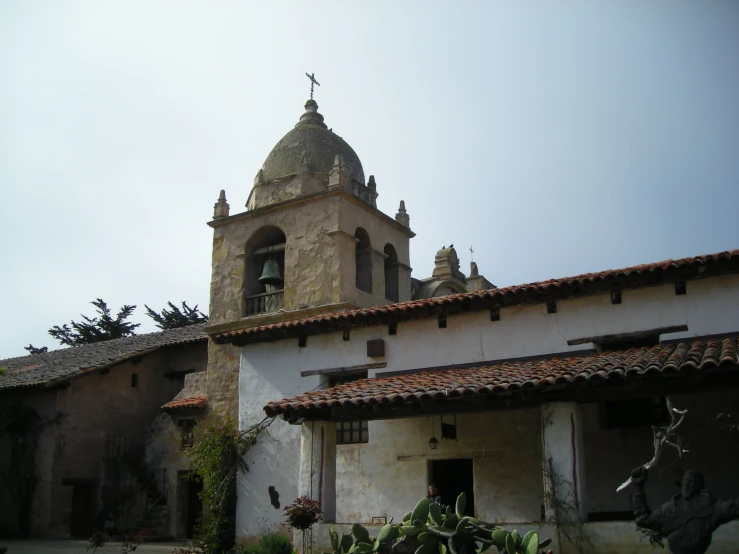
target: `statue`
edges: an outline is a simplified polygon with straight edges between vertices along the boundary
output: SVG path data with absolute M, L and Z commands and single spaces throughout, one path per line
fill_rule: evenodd
M 636 489 L 631 499 L 637 526 L 656 531 L 666 538 L 671 554 L 704 554 L 710 545 L 713 531 L 721 525 L 735 519 L 739 514 L 739 500 L 716 500 L 704 488 L 704 479 L 702 474 L 695 470 L 686 470 L 682 480 L 681 491 L 652 512 L 647 505 L 644 487 L 648 476 L 648 470 L 642 466 L 633 470 L 631 476 L 631 485 Z

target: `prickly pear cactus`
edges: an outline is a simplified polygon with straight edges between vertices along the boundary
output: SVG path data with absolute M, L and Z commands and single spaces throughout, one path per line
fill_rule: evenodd
M 393 525 L 392 520 L 381 529 L 376 539 L 371 539 L 366 528 L 359 524 L 352 525 L 352 535 L 343 534 L 340 539 L 331 526 L 329 533 L 334 554 L 382 554 L 391 550 L 392 554 L 482 554 L 494 546 L 499 554 L 539 554 L 551 543 L 550 538 L 539 542 L 539 534 L 532 530 L 522 537 L 517 530 L 511 531 L 465 515 L 466 497 L 463 492 L 458 497 L 453 510 L 449 505 L 443 513 L 438 505 L 425 498 L 418 502 L 414 509 L 403 516 L 401 524 Z

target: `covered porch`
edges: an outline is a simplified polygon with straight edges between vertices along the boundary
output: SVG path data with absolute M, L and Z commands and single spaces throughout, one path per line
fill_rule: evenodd
M 450 503 L 462 489 L 468 494 L 470 515 L 523 532 L 536 528 L 543 538 L 552 538 L 554 552 L 651 552 L 649 541 L 636 529 L 630 507 L 630 491 L 615 492 L 633 468 L 646 462 L 654 455 L 651 425 L 662 425 L 666 419 L 664 397 L 689 413 L 680 431 L 689 452 L 678 458 L 675 450 L 666 451 L 658 467 L 651 472 L 647 492 L 653 508 L 679 491 L 675 485 L 684 470 L 693 467 L 705 473 L 707 489 L 718 498 L 739 497 L 739 480 L 732 469 L 739 453 L 739 444 L 719 415 L 739 411 L 735 390 L 739 387 L 736 338 L 590 354 L 569 358 L 506 363 L 494 366 L 396 374 L 357 381 L 269 404 L 264 410 L 301 426 L 299 494 L 322 501 L 325 521 L 314 528 L 314 552 L 329 548 L 327 525 L 347 529 L 355 522 L 379 527 L 392 517 L 396 523 L 425 495 L 429 482 L 437 482 L 443 502 Z M 710 552 L 735 552 L 739 526 L 735 521 L 716 531 Z M 366 420 L 366 436 L 350 432 Z

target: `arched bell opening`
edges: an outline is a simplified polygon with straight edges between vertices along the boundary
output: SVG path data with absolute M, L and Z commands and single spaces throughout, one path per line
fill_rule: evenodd
M 399 275 L 399 266 L 397 253 L 393 245 L 388 243 L 384 248 L 385 259 L 384 266 L 385 288 L 385 298 L 393 302 L 399 302 L 399 285 L 398 281 Z
M 368 233 L 363 228 L 358 227 L 355 232 L 355 238 L 356 242 L 355 251 L 356 288 L 368 293 L 372 293 L 372 255 L 370 239 Z
M 247 242 L 245 255 L 244 287 L 245 311 L 244 315 L 248 316 L 278 311 L 284 307 L 284 281 L 286 238 L 284 232 L 277 227 L 269 226 L 259 229 Z

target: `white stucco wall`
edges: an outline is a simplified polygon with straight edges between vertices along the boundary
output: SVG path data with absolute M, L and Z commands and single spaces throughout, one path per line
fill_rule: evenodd
M 608 294 L 558 301 L 557 314 L 547 314 L 545 304 L 518 306 L 502 309 L 500 321 L 491 322 L 488 311 L 449 316 L 446 329 L 440 329 L 435 318 L 398 324 L 398 334 L 390 337 L 387 326 L 353 329 L 349 341 L 344 341 L 340 332 L 307 337 L 307 347 L 299 348 L 297 339 L 255 344 L 242 348 L 239 388 L 239 423 L 242 430 L 264 418 L 263 406 L 269 402 L 326 386 L 329 377 L 320 374 L 302 378 L 300 372 L 343 368 L 384 361 L 387 367 L 368 371 L 370 378 L 379 372 L 415 369 L 591 349 L 593 344 L 567 345 L 568 340 L 685 325 L 689 330 L 662 338 L 688 337 L 739 331 L 739 275 L 687 282 L 687 295 L 677 296 L 671 284 L 623 292 L 621 305 L 612 305 Z M 385 515 L 400 516 L 423 492 L 426 482 L 426 458 L 398 462 L 397 457 L 428 453 L 428 422 L 422 418 L 399 421 L 378 421 L 370 423 L 370 444 L 337 447 L 337 520 L 368 521 L 372 516 Z M 247 535 L 283 521 L 282 508 L 298 496 L 300 429 L 278 419 L 248 456 L 250 471 L 239 479 L 238 535 Z M 479 474 L 497 487 L 514 487 L 481 493 L 478 506 L 482 518 L 528 521 L 538 519 L 540 502 L 532 500 L 542 486 L 538 477 L 521 489 L 521 482 L 507 465 L 517 448 L 509 446 L 501 463 L 485 458 L 479 464 Z M 470 453 L 485 449 L 487 422 L 508 417 L 526 420 L 520 411 L 515 416 L 499 413 L 464 417 L 483 418 L 470 427 L 484 432 L 478 437 L 461 440 L 453 447 L 442 441 L 450 457 L 468 457 Z M 594 419 L 583 412 L 586 466 L 612 467 L 597 456 L 589 455 L 588 438 L 605 453 L 611 442 L 592 427 Z M 600 505 L 604 511 L 618 502 L 598 487 L 607 481 L 600 475 L 587 474 L 589 511 Z M 642 462 L 643 436 L 621 438 L 621 448 L 634 453 L 633 459 Z M 366 340 L 378 338 L 386 340 L 386 356 L 373 359 L 366 356 Z M 539 411 L 532 412 L 531 443 L 540 449 Z M 267 490 L 272 485 L 280 494 L 281 508 L 273 508 Z M 516 432 L 508 444 L 524 443 L 529 434 Z M 507 433 L 510 426 L 495 424 L 496 434 Z
M 457 441 L 440 439 L 439 418 L 435 417 L 436 435 L 440 440 L 437 450 L 430 450 L 428 442 L 431 437 L 431 418 L 427 417 L 369 422 L 369 443 L 337 446 L 337 522 L 371 522 L 372 517 L 385 516 L 399 521 L 425 495 L 429 479 L 428 461 L 471 457 L 473 464 L 475 510 L 478 517 L 489 521 L 502 520 L 521 522 L 538 520 L 542 501 L 541 458 L 541 444 L 539 440 L 539 409 L 457 415 Z

